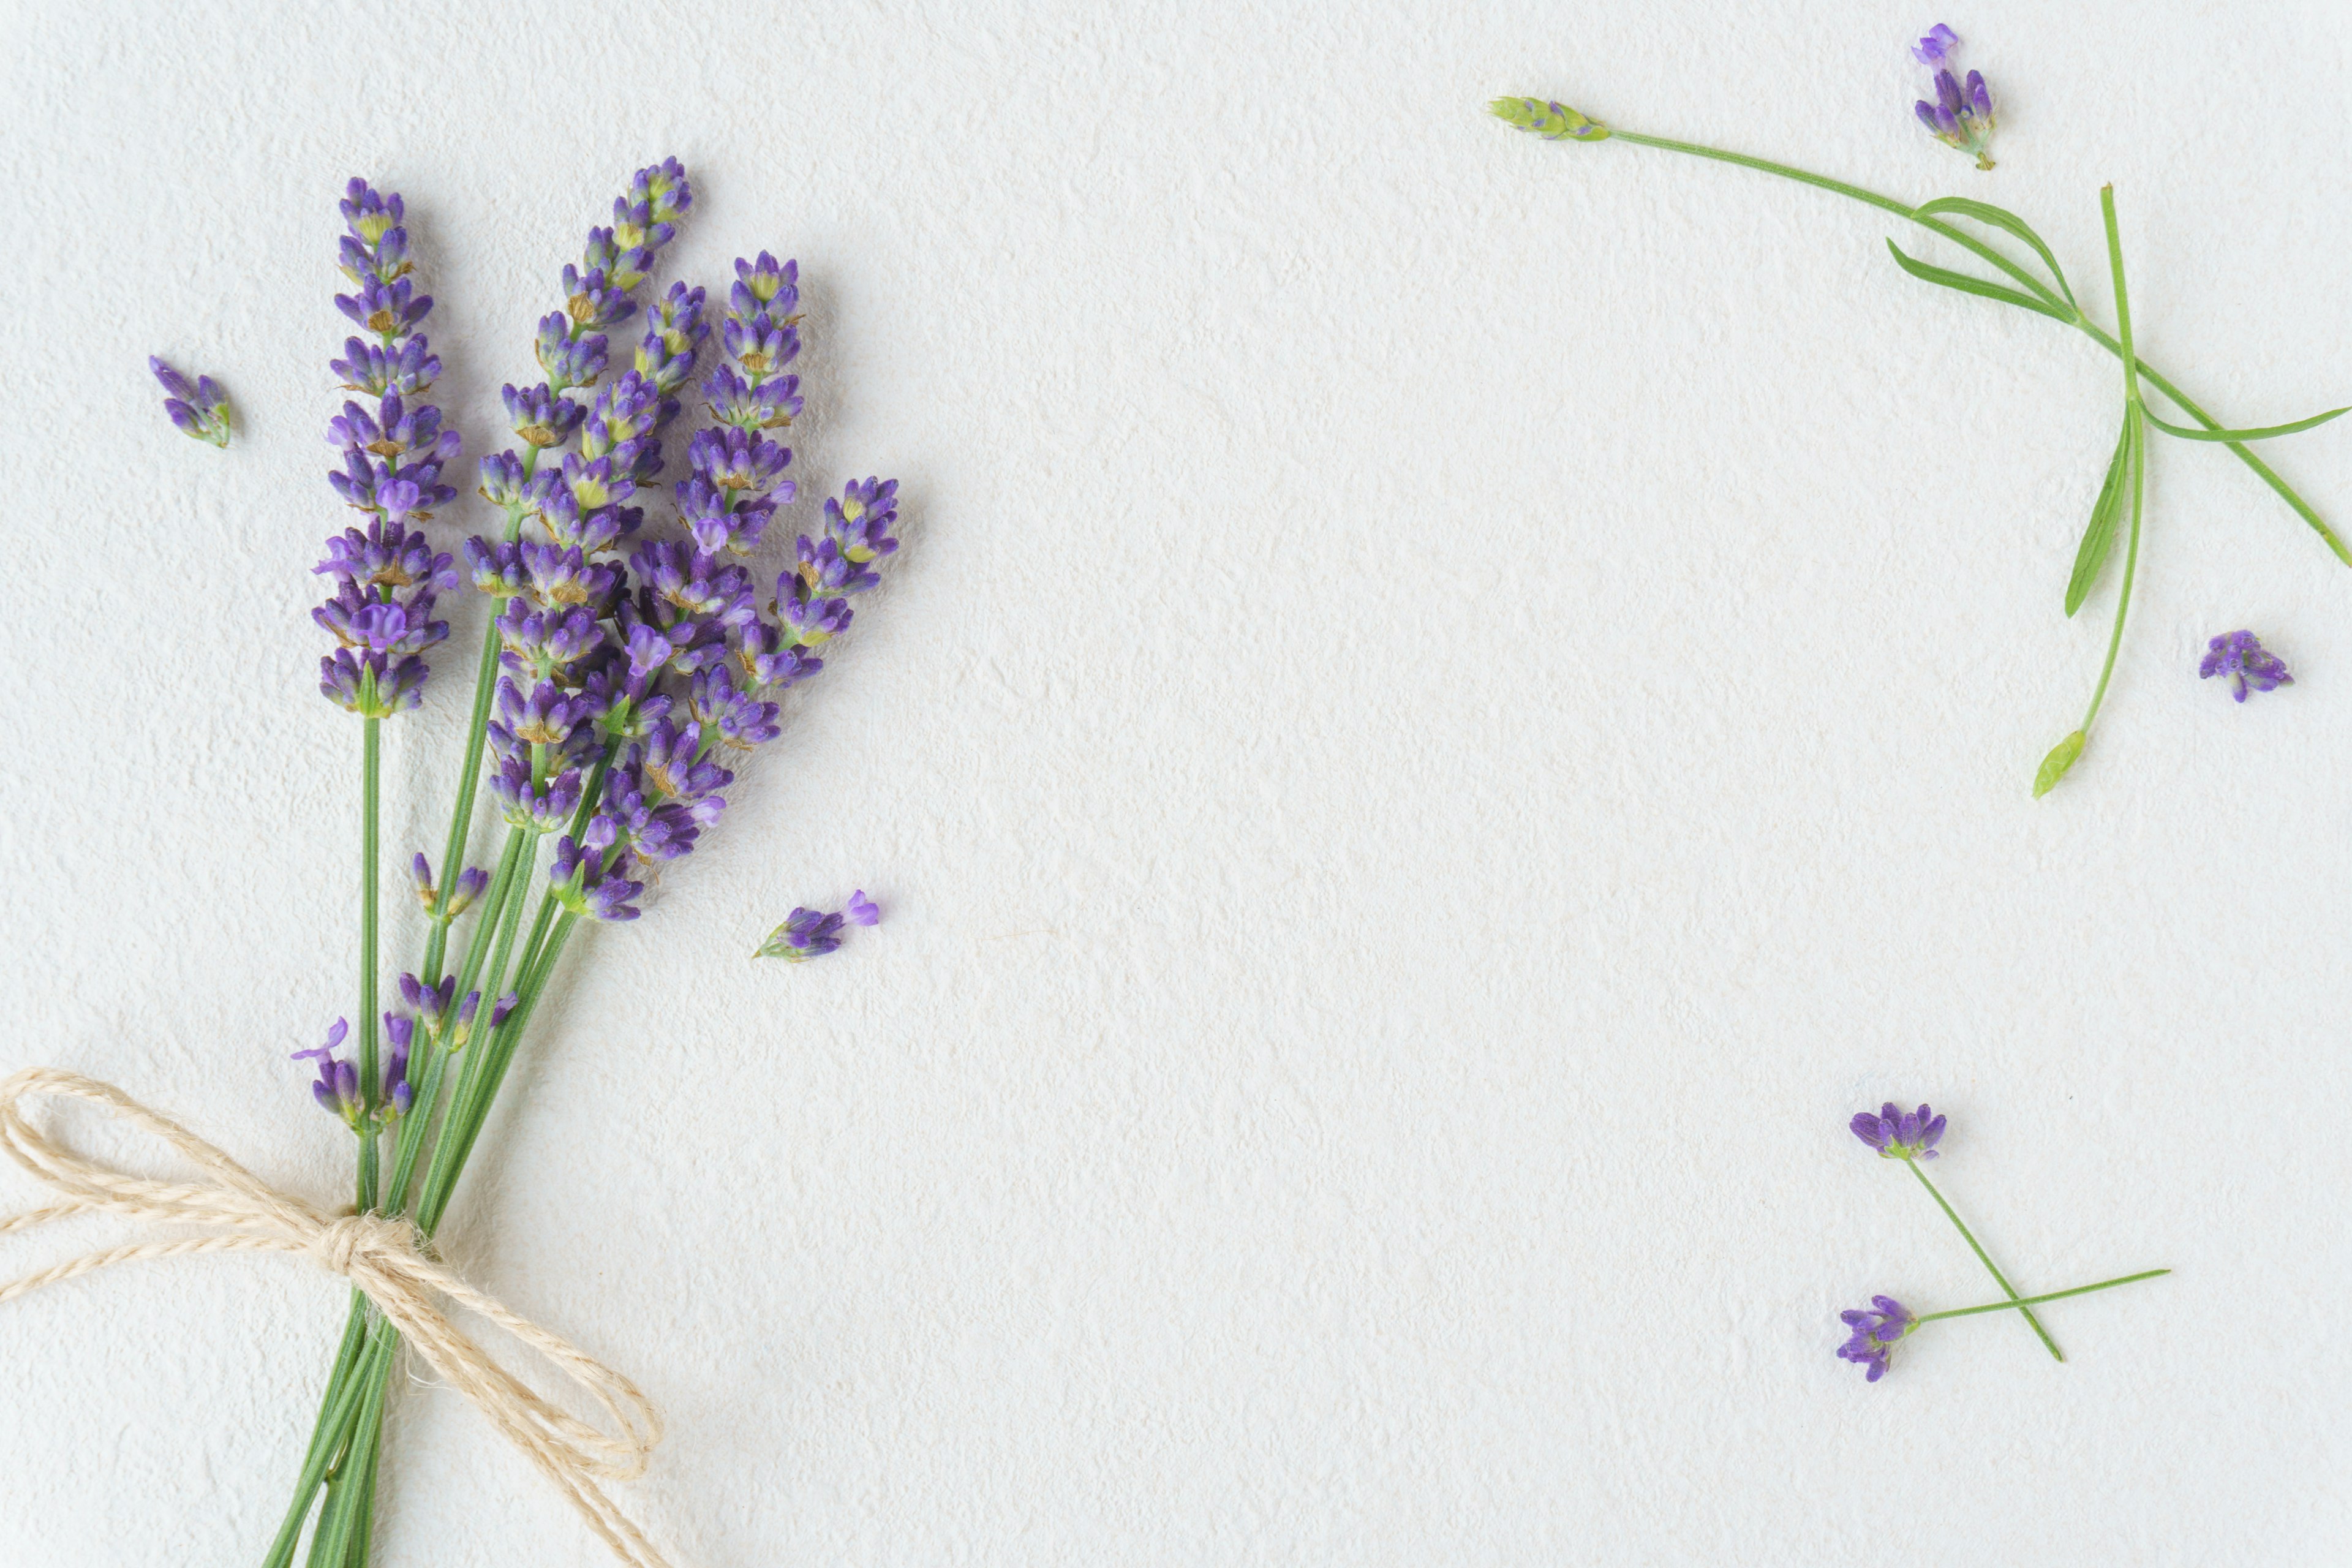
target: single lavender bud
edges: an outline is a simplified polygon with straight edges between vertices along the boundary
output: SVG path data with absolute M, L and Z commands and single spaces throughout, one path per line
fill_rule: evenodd
M 1940 68 L 1948 63 L 1959 39 L 1948 26 L 1938 23 L 1910 50 L 1916 61 L 1932 68 Z
M 421 903 L 429 912 L 436 908 L 438 895 L 434 881 L 429 861 L 424 851 L 415 853 L 411 867 L 411 874 Z
M 1549 140 L 1572 139 L 1590 142 L 1605 139 L 1611 134 L 1607 127 L 1559 103 L 1528 98 L 1504 98 L 1490 101 L 1490 112 L 1516 128 L 1539 134 Z
M 184 434 L 225 448 L 231 436 L 231 409 L 226 394 L 208 376 L 200 376 L 194 382 L 158 357 L 149 357 L 150 370 L 168 395 L 163 402 L 169 418 Z
M 490 873 L 485 868 L 468 867 L 460 873 L 450 893 L 443 916 L 446 920 L 454 920 L 478 900 L 487 889 L 490 879 Z
M 1866 1381 L 1873 1384 L 1881 1379 L 1888 1369 L 1892 1351 L 1898 1342 L 1918 1326 L 1916 1317 L 1900 1302 L 1886 1295 L 1873 1296 L 1872 1310 L 1852 1310 L 1841 1312 L 1841 1321 L 1853 1331 L 1848 1342 L 1836 1352 L 1839 1357 L 1868 1367 Z
M 2200 668 L 2200 679 L 2224 678 L 2234 686 L 2234 700 L 2244 703 L 2250 689 L 2269 692 L 2294 681 L 2281 658 L 2263 647 L 2253 633 L 2243 629 L 2211 638 Z
M 879 923 L 880 914 L 878 909 L 866 896 L 862 889 L 854 892 L 844 912 L 850 922 L 866 927 L 872 927 Z
M 518 992 L 509 992 L 499 999 L 492 1006 L 489 1026 L 494 1030 L 503 1024 L 508 1016 L 519 1004 L 520 996 Z
M 470 1038 L 473 1024 L 481 1002 L 481 993 L 477 989 L 469 992 L 458 1005 L 449 1032 L 448 1048 L 452 1050 L 462 1048 Z

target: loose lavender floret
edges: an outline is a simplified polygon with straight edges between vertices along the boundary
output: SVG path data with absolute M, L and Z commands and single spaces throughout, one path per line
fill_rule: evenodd
M 186 435 L 224 448 L 230 440 L 231 408 L 226 394 L 210 377 L 200 375 L 192 384 L 185 375 L 157 357 L 150 356 L 150 370 L 167 393 L 164 407 L 173 423 Z
M 439 477 L 462 443 L 456 431 L 444 427 L 437 406 L 419 401 L 441 369 L 417 328 L 432 309 L 431 298 L 415 293 L 400 196 L 379 195 L 362 180 L 353 179 L 341 205 L 349 231 L 341 242 L 339 266 L 356 291 L 336 299 L 339 309 L 379 340 L 373 345 L 352 337 L 331 366 L 347 388 L 373 401 L 347 401 L 328 426 L 327 442 L 343 455 L 343 468 L 328 478 L 339 495 L 369 521 L 330 540 L 317 572 L 335 578 L 337 590 L 313 615 L 341 647 L 321 661 L 321 690 L 331 700 L 367 718 L 384 718 L 417 703 L 428 676 L 424 652 L 447 637 L 447 623 L 432 618 L 436 596 L 457 584 L 449 554 L 434 552 L 415 524 L 457 495 Z
M 1841 1321 L 1853 1330 L 1852 1337 L 1836 1352 L 1840 1358 L 1868 1367 L 1866 1381 L 1874 1384 L 1886 1373 L 1893 1348 L 1918 1325 L 1916 1317 L 1902 1303 L 1886 1295 L 1873 1296 L 1872 1310 L 1851 1310 L 1840 1313 Z
M 799 907 L 791 911 L 785 921 L 774 930 L 755 952 L 754 956 L 772 956 L 796 963 L 827 955 L 839 948 L 845 922 L 871 927 L 879 921 L 879 911 L 861 889 L 854 893 L 844 911 L 828 912 Z
M 2250 689 L 2268 692 L 2294 681 L 2279 656 L 2263 647 L 2254 634 L 2243 629 L 2211 638 L 2200 668 L 2200 679 L 2224 677 L 2234 684 L 2234 700 L 2244 703 Z
M 1879 1113 L 1861 1112 L 1853 1118 L 1849 1127 L 1857 1138 L 1878 1151 L 1884 1159 L 1932 1160 L 1938 1157 L 1935 1148 L 1946 1131 L 1947 1118 L 1934 1112 L 1924 1103 L 1914 1111 L 1902 1111 L 1894 1102 L 1886 1102 Z
M 1911 49 L 1916 60 L 1934 69 L 1937 101 L 1917 100 L 1914 109 L 1918 119 L 1938 140 L 1978 159 L 1979 169 L 1988 171 L 1995 167 L 1987 149 L 1995 123 L 1989 90 L 1980 71 L 1969 70 L 1964 83 L 1955 75 L 1955 50 L 1959 41 L 1948 26 L 1939 23 Z

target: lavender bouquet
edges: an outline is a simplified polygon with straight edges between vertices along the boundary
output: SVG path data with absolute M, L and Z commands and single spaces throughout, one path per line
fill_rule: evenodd
M 361 839 L 357 1026 L 339 1018 L 311 1050 L 314 1099 L 354 1133 L 355 1206 L 339 1216 L 267 1185 L 215 1148 L 111 1087 L 55 1068 L 27 1068 L 0 1084 L 0 1149 L 65 1197 L 52 1207 L 0 1218 L 1 1235 L 88 1209 L 202 1224 L 212 1235 L 116 1247 L 0 1286 L 0 1300 L 119 1261 L 231 1249 L 308 1255 L 353 1282 L 350 1314 L 285 1521 L 263 1561 L 285 1568 L 310 1526 L 311 1568 L 359 1568 L 367 1562 L 386 1399 L 402 1344 L 474 1403 L 552 1480 L 624 1563 L 664 1568 L 664 1559 L 604 1492 L 603 1479 L 636 1475 L 661 1429 L 653 1406 L 629 1381 L 467 1285 L 431 1248 L 494 1100 L 565 953 L 597 924 L 634 921 L 663 868 L 694 853 L 722 815 L 740 759 L 779 735 L 780 695 L 823 669 L 822 647 L 851 625 L 850 597 L 877 584 L 880 562 L 895 551 L 896 481 L 852 481 L 797 542 L 770 591 L 749 564 L 795 492 L 791 451 L 770 437 L 801 413 L 796 264 L 766 254 L 736 262 L 711 356 L 705 290 L 678 282 L 651 300 L 639 299 L 693 200 L 676 160 L 642 170 L 562 279 L 562 307 L 540 321 L 533 349 L 544 380 L 502 393 L 515 446 L 480 461 L 478 489 L 500 521 L 463 543 L 464 578 L 490 599 L 439 874 L 422 851 L 403 858 L 429 920 L 424 948 L 379 1008 L 381 727 L 424 698 L 430 655 L 451 633 L 436 613 L 462 574 L 425 529 L 459 493 L 447 478 L 463 442 L 429 397 L 442 367 L 422 331 L 434 303 L 418 287 L 401 198 L 353 179 L 342 203 L 341 309 L 359 329 L 331 366 L 349 395 L 326 429 L 341 462 L 328 482 L 362 521 L 329 539 L 316 569 L 332 589 L 313 616 L 335 645 L 320 662 L 320 691 L 360 721 Z M 58 1145 L 17 1108 L 31 1095 L 77 1097 L 143 1129 L 203 1173 L 202 1182 L 157 1183 L 111 1169 Z M 446 1315 L 451 1308 L 489 1318 L 593 1402 L 596 1420 L 580 1420 L 481 1351 Z M 836 950 L 844 923 L 873 925 L 879 912 L 861 889 L 842 912 L 797 908 L 761 951 L 798 962 Z M 207 440 L 226 439 L 226 398 L 157 362 L 174 424 Z M 687 438 L 664 529 L 646 518 L 690 393 L 710 420 Z M 504 831 L 488 868 L 466 865 L 485 782 Z M 610 334 L 632 321 L 643 328 L 622 366 Z

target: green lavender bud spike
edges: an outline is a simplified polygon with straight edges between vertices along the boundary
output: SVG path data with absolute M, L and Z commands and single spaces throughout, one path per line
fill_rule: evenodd
M 1539 134 L 1549 140 L 1574 139 L 1584 141 L 1605 140 L 1611 133 L 1607 127 L 1559 103 L 1527 98 L 1507 98 L 1495 99 L 1488 107 L 1495 116 L 1517 128 Z
M 2045 756 L 2037 772 L 2032 794 L 2037 799 L 2048 794 L 2078 760 L 2086 743 L 2086 731 L 2077 730 L 2064 738 Z

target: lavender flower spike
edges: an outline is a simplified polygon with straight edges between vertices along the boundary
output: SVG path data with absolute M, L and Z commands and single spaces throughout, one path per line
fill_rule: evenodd
M 229 443 L 231 409 L 226 395 L 210 377 L 201 375 L 192 384 L 186 376 L 158 357 L 150 356 L 149 368 L 168 395 L 163 405 L 172 422 L 185 434 L 224 448 Z
M 2222 676 L 2234 683 L 2234 700 L 2243 704 L 2250 689 L 2268 692 L 2294 681 L 2279 656 L 2263 648 L 2252 632 L 2243 629 L 2211 638 L 2200 668 L 2200 679 Z
M 1945 1132 L 1948 1119 L 1932 1113 L 1928 1105 L 1922 1104 L 1914 1111 L 1904 1111 L 1892 1102 L 1886 1102 L 1880 1113 L 1858 1112 L 1849 1125 L 1856 1137 L 1878 1151 L 1884 1159 L 1930 1160 L 1937 1157 L 1934 1148 Z
M 1995 166 L 1987 150 L 1995 123 L 1989 90 L 1981 73 L 1970 69 L 1963 85 L 1953 70 L 1958 37 L 1940 22 L 1911 51 L 1916 60 L 1935 69 L 1936 102 L 1918 100 L 1914 107 L 1916 116 L 1931 133 L 1950 146 L 1976 157 L 1979 170 L 1989 171 Z
M 1874 1384 L 1886 1373 L 1893 1348 L 1918 1325 L 1916 1317 L 1892 1297 L 1879 1295 L 1872 1298 L 1873 1310 L 1851 1310 L 1840 1313 L 1841 1321 L 1853 1330 L 1852 1337 L 1836 1352 L 1839 1357 L 1868 1367 L 1866 1381 Z
M 342 646 L 321 661 L 321 690 L 330 700 L 368 719 L 382 719 L 417 703 L 428 675 L 423 652 L 447 637 L 447 623 L 432 618 L 436 596 L 458 582 L 448 554 L 435 552 L 413 525 L 457 495 L 439 477 L 462 443 L 456 431 L 443 427 L 439 408 L 422 400 L 441 367 L 415 329 L 432 309 L 431 298 L 415 293 L 401 200 L 354 178 L 341 206 L 349 229 L 340 245 L 339 268 L 358 292 L 336 298 L 343 312 L 379 340 L 373 346 L 352 337 L 331 367 L 349 389 L 371 398 L 371 405 L 346 400 L 325 437 L 341 456 L 342 468 L 328 476 L 331 488 L 369 521 L 329 541 L 326 558 L 316 570 L 338 579 L 336 592 L 313 616 Z

